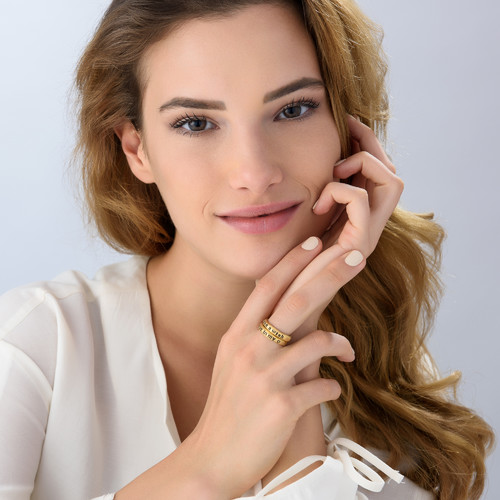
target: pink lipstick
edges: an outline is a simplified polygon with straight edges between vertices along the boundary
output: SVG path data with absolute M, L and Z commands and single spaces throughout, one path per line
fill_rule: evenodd
M 281 202 L 264 205 L 246 207 L 216 215 L 224 222 L 239 231 L 248 234 L 263 234 L 273 232 L 282 228 L 288 223 L 295 213 L 301 202 Z

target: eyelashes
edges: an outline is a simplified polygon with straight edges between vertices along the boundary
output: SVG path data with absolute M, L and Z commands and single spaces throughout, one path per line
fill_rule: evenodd
M 202 116 L 198 116 L 195 114 L 189 114 L 187 113 L 181 117 L 177 118 L 174 122 L 170 123 L 170 126 L 175 129 L 182 133 L 198 133 L 215 128 L 215 124 L 209 121 L 206 117 Z M 187 129 L 183 128 L 185 125 L 189 125 Z M 211 125 L 207 128 L 207 125 Z
M 187 135 L 191 137 L 207 133 L 218 128 L 216 124 L 207 117 L 202 115 L 201 116 L 194 113 L 186 113 L 178 117 L 168 125 L 177 132 L 183 135 Z M 299 121 L 304 119 L 309 116 L 319 107 L 320 103 L 314 99 L 308 98 L 300 98 L 292 101 L 281 108 L 274 117 L 272 121 Z
M 319 102 L 311 99 L 301 98 L 302 99 L 295 100 L 281 108 L 281 110 L 276 117 L 274 121 L 280 121 L 281 119 L 292 120 L 298 120 L 303 119 L 308 111 L 313 110 L 319 107 Z M 302 108 L 307 108 L 303 113 Z M 278 118 L 283 114 L 284 118 Z

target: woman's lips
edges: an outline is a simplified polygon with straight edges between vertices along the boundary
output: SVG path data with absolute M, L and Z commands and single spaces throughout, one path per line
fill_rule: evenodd
M 276 231 L 284 227 L 294 215 L 301 202 L 285 203 L 278 203 L 261 206 L 249 207 L 218 215 L 220 219 L 238 231 L 248 234 L 263 234 Z

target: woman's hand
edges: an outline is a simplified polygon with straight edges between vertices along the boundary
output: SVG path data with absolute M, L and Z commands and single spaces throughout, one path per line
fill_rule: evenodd
M 275 344 L 259 332 L 258 327 L 263 318 L 286 317 L 288 331 L 292 332 L 304 323 L 324 297 L 334 295 L 338 289 L 362 269 L 363 262 L 353 268 L 344 262 L 345 256 L 341 256 L 327 265 L 312 279 L 286 300 L 279 300 L 296 277 L 321 251 L 322 245 L 318 237 L 307 241 L 316 244 L 315 248 L 307 250 L 299 246 L 286 255 L 274 268 L 261 279 L 227 333 L 223 336 L 216 358 L 208 400 L 198 425 L 184 443 L 192 447 L 194 459 L 207 471 L 217 490 L 231 497 L 240 495 L 265 475 L 279 459 L 299 419 L 307 410 L 329 400 L 336 399 L 340 394 L 339 384 L 333 380 L 317 379 L 296 385 L 295 376 L 307 366 L 328 354 L 348 363 L 354 359 L 353 349 L 344 337 L 328 332 L 314 331 L 299 341 L 285 347 Z M 317 454 L 324 454 L 322 429 Z
M 341 182 L 331 182 L 323 190 L 314 207 L 314 213 L 321 215 L 333 210 L 331 226 L 322 237 L 324 248 L 323 252 L 309 264 L 284 294 L 282 301 L 292 294 L 320 272 L 327 265 L 340 255 L 353 250 L 360 252 L 366 258 L 373 252 L 388 220 L 399 200 L 404 186 L 402 181 L 395 173 L 395 167 L 390 161 L 374 133 L 370 128 L 348 114 L 347 119 L 351 134 L 351 138 L 354 154 L 344 160 L 339 161 L 334 167 L 333 176 Z M 294 334 L 294 339 L 300 338 L 316 328 L 321 314 L 334 297 L 332 296 L 324 298 L 315 311 Z M 288 327 L 286 318 L 272 317 L 275 322 L 286 332 Z M 351 183 L 342 182 L 351 178 Z
M 326 248 L 338 244 L 342 250 L 356 249 L 362 252 L 365 257 L 369 256 L 376 246 L 387 221 L 397 205 L 404 187 L 402 180 L 395 175 L 396 169 L 387 156 L 374 133 L 370 128 L 348 114 L 347 119 L 351 134 L 352 147 L 354 154 L 346 159 L 339 161 L 334 167 L 334 177 L 343 180 L 352 178 L 351 183 L 335 182 L 329 183 L 322 192 L 314 208 L 316 214 L 323 214 L 336 207 L 336 217 L 332 222 L 331 228 L 323 237 Z

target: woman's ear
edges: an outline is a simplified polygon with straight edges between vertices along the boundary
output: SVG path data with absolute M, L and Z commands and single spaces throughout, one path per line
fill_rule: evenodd
M 133 124 L 128 120 L 114 129 L 114 131 L 121 142 L 122 149 L 127 159 L 130 168 L 132 172 L 138 179 L 147 184 L 155 183 L 155 181 L 147 156 L 145 153 L 142 137 Z

